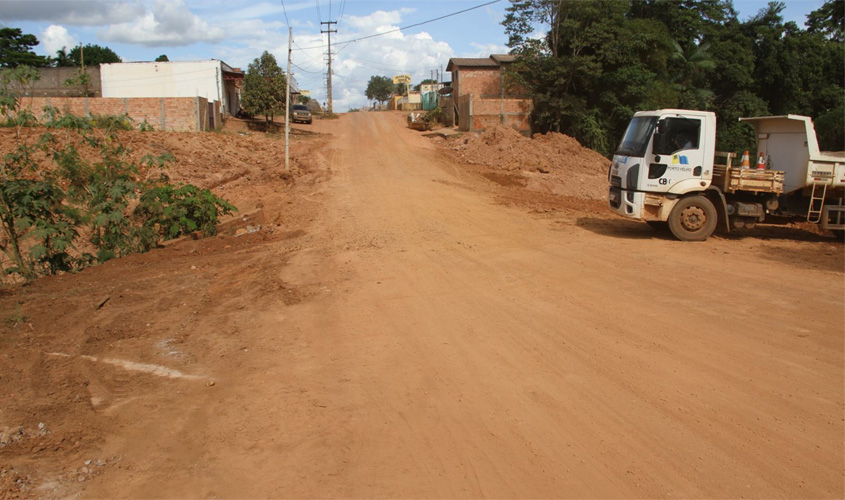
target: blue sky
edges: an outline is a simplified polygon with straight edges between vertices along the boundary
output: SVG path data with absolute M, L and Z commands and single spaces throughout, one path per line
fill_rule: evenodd
M 506 40 L 501 23 L 509 2 L 503 0 L 460 14 L 416 27 L 350 43 L 343 42 L 420 23 L 484 4 L 490 0 L 284 0 L 68 0 L 0 0 L 0 24 L 21 29 L 38 37 L 41 42 L 36 51 L 50 56 L 63 46 L 92 43 L 109 47 L 126 61 L 149 61 L 164 53 L 173 61 L 184 60 L 221 59 L 231 66 L 244 68 L 265 50 L 274 54 L 282 67 L 286 64 L 288 44 L 288 25 L 294 29 L 293 73 L 301 88 L 311 90 L 314 98 L 325 101 L 326 35 L 320 33 L 323 21 L 337 21 L 332 35 L 334 108 L 339 111 L 368 104 L 363 91 L 372 75 L 411 74 L 415 82 L 431 76 L 432 72 L 445 67 L 450 57 L 485 57 L 492 53 L 506 53 Z M 803 25 L 807 14 L 823 5 L 824 0 L 787 0 L 784 18 Z M 741 19 L 747 19 L 766 6 L 767 2 L 758 0 L 733 0 Z

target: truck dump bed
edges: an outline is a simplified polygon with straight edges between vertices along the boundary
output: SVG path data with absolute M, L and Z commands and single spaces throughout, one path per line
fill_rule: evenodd
M 845 159 L 822 153 L 819 148 L 813 123 L 809 117 L 797 115 L 740 118 L 740 121 L 749 122 L 755 127 L 758 151 L 766 154 L 768 169 L 784 172 L 783 192 L 789 193 L 815 185 L 840 188 L 845 186 Z

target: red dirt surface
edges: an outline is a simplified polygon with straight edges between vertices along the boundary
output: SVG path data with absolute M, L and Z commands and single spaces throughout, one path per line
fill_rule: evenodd
M 560 196 L 599 200 L 606 199 L 609 160 L 596 152 L 581 146 L 577 139 L 558 133 L 537 134 L 532 138 L 525 137 L 510 127 L 499 126 L 477 134 L 467 134 L 449 142 L 457 160 L 470 164 L 488 166 L 492 171 L 485 174 L 489 179 L 504 185 L 514 185 L 524 187 L 529 190 Z
M 292 174 L 285 174 L 279 135 L 128 133 L 136 151 L 169 151 L 176 156 L 172 177 L 210 188 L 242 208 L 219 237 L 183 240 L 144 254 L 2 290 L 0 302 L 0 498 L 59 498 L 421 498 L 584 498 L 843 498 L 845 399 L 843 245 L 799 227 L 759 228 L 694 244 L 676 242 L 644 225 L 609 215 L 591 194 L 563 196 L 519 184 L 490 181 L 490 167 L 454 161 L 454 142 L 430 140 L 405 127 L 402 113 L 353 113 L 298 129 L 321 134 L 294 136 Z

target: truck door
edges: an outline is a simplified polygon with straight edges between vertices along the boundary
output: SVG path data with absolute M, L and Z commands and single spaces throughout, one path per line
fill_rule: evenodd
M 659 121 L 654 135 L 651 159 L 648 168 L 646 183 L 646 191 L 667 192 L 671 190 L 672 186 L 679 182 L 693 178 L 701 178 L 704 161 L 704 151 L 702 137 L 704 132 L 701 119 L 695 118 L 673 117 L 666 117 Z

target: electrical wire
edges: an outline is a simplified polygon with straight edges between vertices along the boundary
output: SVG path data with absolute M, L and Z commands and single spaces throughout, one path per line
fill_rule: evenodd
M 320 61 L 316 59 L 312 56 L 306 52 L 304 52 L 304 49 L 300 48 L 296 42 L 294 40 L 293 44 L 298 50 L 302 50 L 305 54 L 307 56 L 312 60 L 318 64 L 322 65 L 322 61 Z
M 284 14 L 286 21 L 287 26 L 290 26 L 290 23 L 288 19 L 288 15 L 287 14 L 285 5 L 284 0 L 281 0 L 281 2 L 283 9 Z
M 335 46 L 340 45 L 349 44 L 363 40 L 374 38 L 420 26 L 451 17 L 494 4 L 503 0 L 493 0 L 488 2 L 432 19 L 402 27 L 387 31 L 358 38 L 339 42 L 335 42 Z M 325 44 L 320 46 L 308 47 L 299 50 L 303 50 L 319 48 L 325 48 Z
M 338 17 L 338 24 L 340 23 L 344 13 L 346 0 L 342 0 L 340 8 L 340 13 Z
M 306 73 L 313 74 L 322 74 L 322 68 L 318 71 L 314 71 L 305 69 L 306 68 L 301 67 L 294 63 L 291 63 L 292 66 Z

